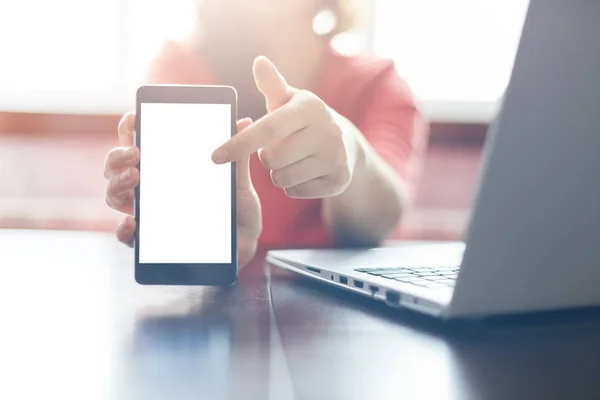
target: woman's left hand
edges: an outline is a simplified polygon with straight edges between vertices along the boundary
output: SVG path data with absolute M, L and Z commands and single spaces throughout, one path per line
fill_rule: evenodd
M 309 91 L 299 90 L 288 85 L 275 66 L 266 57 L 258 57 L 254 64 L 254 76 L 258 89 L 264 94 L 267 104 L 268 114 L 218 148 L 212 155 L 213 161 L 219 164 L 240 160 L 258 151 L 260 160 L 270 172 L 273 183 L 284 190 L 289 197 L 298 198 L 322 198 L 342 194 L 350 183 L 361 152 L 359 136 L 360 132 L 350 122 L 330 108 L 318 97 Z

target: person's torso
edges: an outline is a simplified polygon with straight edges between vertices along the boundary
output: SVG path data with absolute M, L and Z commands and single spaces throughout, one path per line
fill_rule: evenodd
M 322 223 L 321 214 L 321 199 L 294 199 L 287 196 L 283 190 L 273 185 L 269 171 L 261 163 L 258 157 L 255 153 L 250 160 L 252 181 L 260 199 L 263 213 L 263 229 L 258 246 L 268 248 L 291 247 L 314 247 L 329 246 L 334 243 Z M 212 72 L 199 51 L 193 51 L 189 47 L 173 43 L 168 43 L 154 66 L 156 70 L 150 72 L 155 83 L 203 84 L 224 84 L 234 86 L 238 92 L 238 118 L 250 117 L 256 120 L 267 114 L 264 99 L 255 87 L 249 87 L 247 76 L 242 79 L 220 79 L 218 74 Z M 363 72 L 365 66 L 353 64 L 366 61 L 329 52 L 324 61 L 323 68 L 314 86 L 306 89 L 311 90 L 333 109 L 358 125 L 364 105 L 361 96 L 368 88 L 371 81 Z M 374 67 L 369 75 L 374 75 L 388 66 L 384 61 L 374 60 Z M 251 73 L 251 65 L 245 73 Z

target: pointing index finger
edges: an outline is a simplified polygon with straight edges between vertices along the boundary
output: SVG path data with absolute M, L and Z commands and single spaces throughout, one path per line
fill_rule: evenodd
M 214 163 L 221 164 L 240 160 L 256 152 L 261 148 L 269 146 L 277 142 L 291 134 L 304 128 L 308 125 L 308 121 L 299 110 L 301 109 L 291 102 L 284 106 L 268 114 L 246 129 L 233 137 L 227 142 L 213 152 L 212 159 Z

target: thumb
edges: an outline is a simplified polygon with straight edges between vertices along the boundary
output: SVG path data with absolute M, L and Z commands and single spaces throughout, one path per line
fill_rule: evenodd
M 294 94 L 295 89 L 287 84 L 286 80 L 279 72 L 275 65 L 267 58 L 260 56 L 255 59 L 253 66 L 253 72 L 256 85 L 258 89 L 264 96 L 266 100 L 267 110 L 270 112 L 280 107 L 288 102 Z
M 237 173 L 238 177 L 237 182 L 238 189 L 244 190 L 249 189 L 252 185 L 250 174 L 249 163 L 249 156 L 243 158 L 237 162 Z M 252 124 L 253 122 L 251 118 L 245 118 L 237 121 L 237 127 L 238 133 L 244 130 Z

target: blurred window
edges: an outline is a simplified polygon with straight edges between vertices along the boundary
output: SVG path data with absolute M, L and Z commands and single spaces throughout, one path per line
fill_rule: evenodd
M 183 37 L 190 31 L 195 19 L 195 0 L 3 0 L 0 5 L 0 109 L 20 111 L 119 113 L 132 107 L 134 91 L 148 64 L 165 39 Z M 487 120 L 492 117 L 508 81 L 528 1 L 522 0 L 374 0 L 373 28 L 369 34 L 346 34 L 334 42 L 341 50 L 352 51 L 369 46 L 378 54 L 395 60 L 399 72 L 410 84 L 430 116 L 436 119 Z
M 405 78 L 421 101 L 426 112 L 437 119 L 448 120 L 487 121 L 493 117 L 509 80 L 529 0 L 374 0 L 375 6 L 372 45 L 376 54 L 394 59 L 399 73 Z
M 0 110 L 45 112 L 84 113 L 119 113 L 132 107 L 135 87 L 143 76 L 146 67 L 165 39 L 183 37 L 190 30 L 194 20 L 195 0 L 2 0 L 0 4 Z

